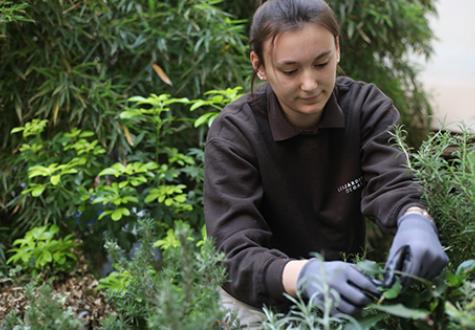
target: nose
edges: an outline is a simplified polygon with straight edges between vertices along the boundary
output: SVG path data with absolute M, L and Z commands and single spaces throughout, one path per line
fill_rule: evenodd
M 307 71 L 302 76 L 301 86 L 301 90 L 305 92 L 311 92 L 315 90 L 317 88 L 318 84 L 318 80 L 315 72 Z

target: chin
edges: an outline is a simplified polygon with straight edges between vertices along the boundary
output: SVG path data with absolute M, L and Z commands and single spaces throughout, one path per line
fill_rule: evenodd
M 301 107 L 299 110 L 300 113 L 306 115 L 315 115 L 322 112 L 323 110 L 323 108 L 319 106 L 311 106 L 307 107 Z

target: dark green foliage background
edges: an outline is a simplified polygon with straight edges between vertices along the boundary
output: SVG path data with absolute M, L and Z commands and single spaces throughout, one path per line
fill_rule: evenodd
M 246 50 L 243 25 L 217 6 L 218 2 L 202 0 L 154 1 L 73 1 L 69 0 L 37 1 L 4 1 L 0 3 L 0 105 L 1 124 L 0 129 L 0 197 L 1 226 L 14 226 L 22 210 L 7 204 L 17 196 L 26 180 L 25 166 L 18 166 L 20 138 L 9 133 L 12 128 L 23 125 L 35 118 L 48 120 L 47 130 L 43 136 L 45 143 L 57 133 L 76 128 L 93 131 L 111 161 L 127 161 L 131 147 L 118 116 L 128 105 L 127 100 L 130 96 L 167 93 L 194 99 L 207 90 L 243 84 L 249 71 L 245 54 Z M 175 147 L 198 146 L 198 131 L 187 130 L 174 137 Z M 165 84 L 152 68 L 153 64 L 159 65 L 169 77 L 173 85 Z M 146 161 L 151 150 L 143 150 L 134 156 Z M 33 220 L 31 227 L 39 223 Z M 45 218 L 44 223 L 52 221 Z
M 69 127 L 74 126 L 94 130 L 104 144 L 115 147 L 120 129 L 114 125 L 114 117 L 130 95 L 144 95 L 154 92 L 169 92 L 176 96 L 185 95 L 192 98 L 209 89 L 244 83 L 246 63 L 244 38 L 241 25 L 210 1 L 201 0 L 191 1 L 87 1 L 83 2 L 54 0 L 50 1 L 7 1 L 0 5 L 1 13 L 16 12 L 16 16 L 0 20 L 0 76 L 0 114 L 2 118 L 2 147 L 12 146 L 9 136 L 10 129 L 34 118 L 49 118 L 51 127 Z M 174 86 L 165 85 L 153 71 L 152 64 L 159 64 L 172 80 Z

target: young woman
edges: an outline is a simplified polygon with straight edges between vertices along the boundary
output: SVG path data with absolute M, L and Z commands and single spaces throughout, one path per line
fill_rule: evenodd
M 407 169 L 404 155 L 390 144 L 390 131 L 399 120 L 399 115 L 391 100 L 375 86 L 335 75 L 340 58 L 339 28 L 333 12 L 323 0 L 271 0 L 263 3 L 254 14 L 250 33 L 251 47 L 250 61 L 256 76 L 267 83 L 252 93 L 227 106 L 213 124 L 209 132 L 205 152 L 205 213 L 208 232 L 215 239 L 218 249 L 225 252 L 229 277 L 222 290 L 223 303 L 237 312 L 244 324 L 259 316 L 253 309 L 267 305 L 285 309 L 287 302 L 283 294 L 295 295 L 298 286 L 306 297 L 319 303 L 322 274 L 327 274 L 326 281 L 342 297 L 334 312 L 355 314 L 379 293 L 373 281 L 359 272 L 352 264 L 341 260 L 362 251 L 365 239 L 364 215 L 373 217 L 382 228 L 396 232 L 387 260 L 405 246 L 408 250 L 403 270 L 407 275 L 402 282 L 413 276 L 431 278 L 438 274 L 448 261 L 437 235 L 437 230 L 420 199 L 420 189 Z M 325 261 L 310 258 L 313 252 L 320 252 Z

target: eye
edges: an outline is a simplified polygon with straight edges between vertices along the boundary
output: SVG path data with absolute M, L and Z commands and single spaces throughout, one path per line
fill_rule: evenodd
M 285 75 L 291 76 L 292 75 L 296 73 L 297 71 L 297 69 L 292 69 L 294 70 L 282 70 L 281 72 Z
M 326 67 L 329 62 L 325 62 L 325 63 L 316 64 L 315 67 L 321 69 L 325 67 Z

